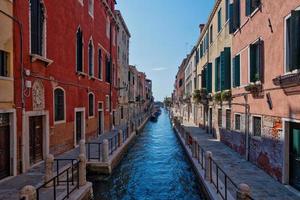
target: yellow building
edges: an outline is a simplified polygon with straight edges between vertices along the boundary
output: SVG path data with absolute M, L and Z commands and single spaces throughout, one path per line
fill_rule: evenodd
M 13 4 L 11 0 L 0 0 L 0 22 L 1 26 L 0 33 L 0 153 L 0 180 L 8 176 L 16 175 L 16 121 L 16 117 L 14 105 L 14 88 L 13 65 L 13 21 L 9 16 L 13 16 Z
M 206 24 L 204 25 L 200 25 L 201 33 L 200 37 L 197 43 L 197 48 L 199 52 L 199 60 L 197 66 L 197 75 L 200 88 L 205 88 L 208 94 L 212 97 L 217 93 L 231 88 L 231 56 L 232 36 L 229 32 L 229 20 L 230 16 L 229 9 L 229 5 L 230 1 L 226 0 L 217 0 Z M 212 101 L 208 101 L 208 102 L 200 104 L 197 111 L 197 122 L 198 124 L 206 127 L 209 133 L 213 134 L 217 137 L 219 137 L 218 129 L 218 125 L 221 121 L 223 122 L 226 120 L 218 120 L 223 117 L 222 110 L 219 105 Z

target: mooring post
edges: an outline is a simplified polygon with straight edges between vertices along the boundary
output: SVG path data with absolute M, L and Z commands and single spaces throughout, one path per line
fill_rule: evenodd
M 48 184 L 45 185 L 45 187 L 50 187 L 54 184 L 53 183 L 52 181 L 48 183 L 47 182 L 51 180 L 53 177 L 53 172 L 54 160 L 54 156 L 52 154 L 48 154 L 45 161 L 45 173 L 44 182 Z M 57 167 L 59 167 L 58 165 Z
M 107 139 L 105 139 L 103 140 L 102 151 L 102 158 L 103 162 L 108 162 L 109 156 L 109 143 Z
M 84 154 L 80 154 L 79 157 L 79 175 L 78 173 L 79 179 L 79 186 L 83 186 L 85 185 L 87 181 L 86 180 L 86 155 Z
M 120 147 L 123 143 L 123 131 L 120 129 L 118 133 L 118 146 Z
M 237 200 L 250 200 L 250 196 L 251 192 L 250 187 L 246 184 L 243 183 L 238 186 L 237 195 L 236 193 Z
M 211 172 L 212 168 L 211 162 L 212 156 L 212 152 L 208 151 L 206 151 L 205 154 L 205 180 L 207 181 L 211 181 L 211 177 L 212 178 L 211 176 L 212 172 L 211 174 L 212 170 Z
M 36 200 L 37 198 L 37 194 L 36 189 L 35 187 L 31 185 L 26 185 L 28 186 L 25 186 L 21 189 L 20 194 L 20 199 L 23 200 Z

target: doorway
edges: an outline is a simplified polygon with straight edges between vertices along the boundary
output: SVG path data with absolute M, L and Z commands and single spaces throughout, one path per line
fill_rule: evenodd
M 0 179 L 2 179 L 10 175 L 10 133 L 9 114 L 7 113 L 3 114 L 0 114 Z
M 298 190 L 300 190 L 300 123 L 296 123 L 293 122 L 289 123 L 290 140 L 289 155 L 289 183 L 290 185 Z
M 29 117 L 29 147 L 30 161 L 30 165 L 33 165 L 43 160 L 43 118 L 44 117 L 40 116 Z
M 104 117 L 103 108 L 103 102 L 99 102 L 98 105 L 98 135 L 104 134 L 103 133 Z
M 82 120 L 83 122 L 82 117 L 82 112 L 76 112 L 76 132 L 75 130 L 76 134 L 76 145 L 80 144 L 79 143 L 82 138 Z

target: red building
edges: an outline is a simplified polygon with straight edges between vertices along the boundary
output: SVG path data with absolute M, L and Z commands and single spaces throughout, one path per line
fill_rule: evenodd
M 14 26 L 14 42 L 15 56 L 14 60 L 15 88 L 15 104 L 17 112 L 17 137 L 18 151 L 17 156 L 19 172 L 25 171 L 35 164 L 44 159 L 48 153 L 56 155 L 67 151 L 75 147 L 81 139 L 87 140 L 110 130 L 114 120 L 113 112 L 116 108 L 117 99 L 116 78 L 117 73 L 116 62 L 116 26 L 114 14 L 115 0 L 102 1 L 90 0 L 28 0 L 28 1 L 14 1 L 14 15 L 21 23 L 23 28 L 22 41 L 23 46 L 20 50 L 20 36 L 18 26 Z

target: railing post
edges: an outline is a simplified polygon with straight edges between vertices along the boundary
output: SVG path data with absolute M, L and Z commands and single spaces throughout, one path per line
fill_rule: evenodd
M 108 162 L 109 154 L 109 143 L 107 139 L 104 139 L 103 142 L 102 149 L 103 147 L 102 152 L 102 156 L 103 162 Z
M 193 138 L 192 139 L 192 149 L 191 147 L 192 154 L 193 159 L 195 156 L 195 142 Z
M 80 140 L 79 145 L 80 154 L 82 154 L 86 155 L 86 151 L 85 140 L 81 139 L 83 140 Z
M 208 151 L 206 151 L 205 154 L 205 180 L 207 181 L 211 181 L 212 177 L 211 176 L 212 173 L 211 173 L 212 168 L 211 164 L 212 152 Z
M 246 184 L 243 183 L 239 185 L 238 188 L 236 195 L 237 195 L 236 198 L 237 196 L 237 200 L 250 200 L 250 197 L 249 199 L 251 191 L 249 186 Z
M 79 172 L 78 170 L 79 175 L 78 173 L 79 177 L 79 186 L 83 186 L 85 185 L 87 181 L 86 180 L 86 158 L 85 154 L 80 154 L 79 157 L 79 170 L 78 168 Z
M 52 154 L 48 154 L 45 161 L 45 174 L 44 181 L 47 182 L 53 178 L 53 172 L 54 160 L 54 156 Z M 49 183 L 44 186 L 46 187 L 51 187 L 53 184 L 53 182 L 49 182 Z M 57 169 L 56 171 L 58 171 Z
M 25 186 L 21 189 L 20 194 L 20 199 L 25 200 L 37 200 L 37 195 L 36 188 L 34 186 L 28 185 L 26 186 Z
M 118 146 L 120 147 L 123 143 L 123 131 L 120 129 L 118 133 Z

